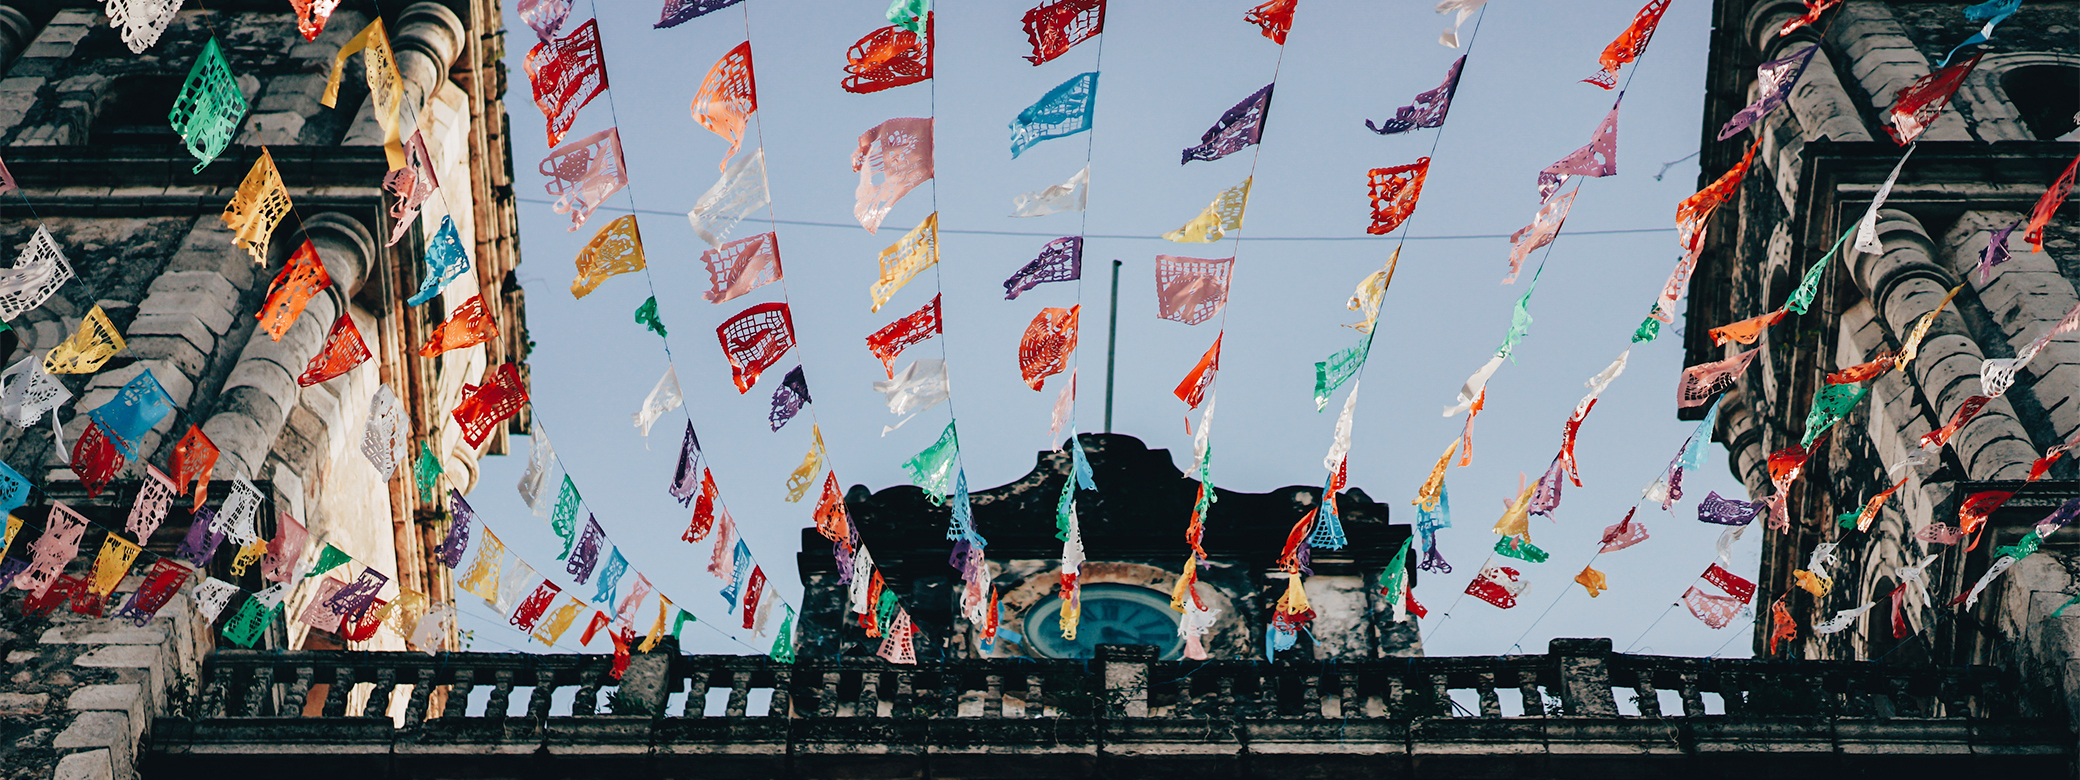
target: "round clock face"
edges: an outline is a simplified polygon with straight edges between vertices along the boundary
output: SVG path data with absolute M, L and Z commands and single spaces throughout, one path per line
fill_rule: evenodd
M 1091 584 L 1081 588 L 1081 612 L 1076 640 L 1063 639 L 1059 623 L 1063 603 L 1059 596 L 1052 596 L 1035 607 L 1024 621 L 1025 647 L 1035 655 L 1051 658 L 1090 658 L 1098 644 L 1151 645 L 1157 648 L 1160 658 L 1172 661 L 1182 653 L 1182 639 L 1177 635 L 1179 615 L 1170 608 L 1167 596 L 1146 588 L 1109 584 Z

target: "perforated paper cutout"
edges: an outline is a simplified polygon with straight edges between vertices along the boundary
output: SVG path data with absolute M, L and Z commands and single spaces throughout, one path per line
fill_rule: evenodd
M 260 329 L 269 335 L 272 340 L 279 342 L 312 298 L 330 284 L 331 280 L 312 243 L 307 238 L 288 260 L 283 269 L 270 284 L 266 299 L 256 317 L 260 322 Z
M 434 550 L 434 558 L 450 570 L 459 565 L 470 540 L 472 527 L 476 522 L 476 516 L 473 509 L 456 490 L 450 489 L 448 494 L 450 513 L 450 522 L 444 540 Z
M 65 567 L 76 555 L 87 524 L 85 518 L 62 503 L 53 500 L 44 533 L 28 547 L 33 554 L 30 566 L 13 579 L 13 587 L 41 596 L 54 584 Z
M 1213 318 L 1225 304 L 1235 258 L 1206 259 L 1158 255 L 1156 259 L 1156 280 L 1159 318 L 1196 325 Z
M 223 222 L 234 231 L 233 243 L 245 249 L 257 264 L 265 264 L 267 251 L 273 232 L 290 210 L 291 204 L 286 187 L 269 151 L 263 149 L 263 153 L 244 179 L 222 214 Z
M 94 373 L 125 348 L 125 342 L 100 305 L 96 305 L 83 319 L 75 333 L 49 351 L 43 362 L 43 369 L 52 374 L 73 374 Z
M 537 43 L 524 57 L 523 66 L 531 85 L 534 102 L 546 117 L 547 143 L 552 147 L 560 144 L 582 108 L 609 87 L 597 23 L 595 18 L 575 28 L 571 34 L 559 39 Z
M 313 356 L 297 380 L 299 386 L 308 387 L 341 376 L 372 357 L 349 313 L 344 313 L 333 324 L 319 353 Z
M 214 35 L 206 43 L 194 62 L 169 114 L 169 120 L 174 131 L 180 135 L 190 154 L 199 160 L 192 172 L 199 173 L 227 149 L 248 109 L 245 99 Z M 180 4 L 180 0 L 131 0 L 130 6 L 172 6 L 158 22 L 158 29 L 163 30 Z M 124 27 L 125 38 L 139 54 L 151 42 L 145 41 L 142 46 L 128 40 L 132 28 Z M 120 25 L 113 10 L 126 4 L 123 0 L 110 0 L 112 24 Z M 155 29 L 149 36 L 155 40 L 159 35 Z
M 340 4 L 341 0 L 290 0 L 292 8 L 296 15 L 298 30 L 306 41 L 315 41 L 326 25 L 330 17 Z
M 418 349 L 420 357 L 435 357 L 447 352 L 489 342 L 498 336 L 497 326 L 491 314 L 486 308 L 482 296 L 478 295 L 467 300 L 450 312 L 447 320 L 435 327 L 426 344 Z
M 713 247 L 720 248 L 732 229 L 744 219 L 767 207 L 770 201 L 762 146 L 749 154 L 735 157 L 724 170 L 717 182 L 702 194 L 688 214 L 688 220 L 699 238 Z
M 1046 244 L 1036 258 L 1026 264 L 1002 283 L 1006 291 L 1006 300 L 1016 299 L 1019 295 L 1043 283 L 1066 281 L 1074 281 L 1080 278 L 1083 238 L 1079 236 L 1056 238 Z
M 786 481 L 787 489 L 786 500 L 791 503 L 798 502 L 815 483 L 815 478 L 822 470 L 825 464 L 825 451 L 820 432 L 820 426 L 812 425 L 812 443 L 799 466 L 790 474 Z
M 1442 32 L 1439 38 L 1439 44 L 1451 48 L 1458 48 L 1460 44 L 1458 32 L 1463 23 L 1485 4 L 1488 0 L 1440 0 L 1435 9 L 1436 13 L 1443 14 L 1457 12 L 1452 27 Z
M 211 531 L 225 533 L 230 539 L 242 545 L 250 544 L 259 540 L 256 522 L 258 512 L 264 500 L 257 487 L 241 476 L 233 481 L 231 492 L 210 523 Z
M 1520 573 L 1513 568 L 1497 566 L 1487 566 L 1471 581 L 1464 592 L 1502 609 L 1510 609 L 1517 605 L 1517 599 L 1529 586 L 1530 582 L 1520 580 Z
M 464 440 L 473 448 L 480 446 L 497 424 L 515 415 L 528 401 L 528 392 L 516 366 L 506 362 L 493 371 L 482 386 L 465 384 L 462 390 L 462 397 L 451 415 L 462 428 Z
M 885 395 L 891 414 L 913 416 L 947 400 L 950 396 L 946 364 L 942 359 L 918 359 L 889 380 L 873 382 L 873 389 Z M 883 435 L 907 422 L 908 416 L 894 426 L 884 426 Z
M 1784 309 L 1779 309 L 1769 313 L 1712 329 L 1709 333 L 1715 346 L 1722 346 L 1729 342 L 1735 342 L 1745 345 L 1753 345 L 1767 329 L 1782 320 L 1789 312 Z
M 1623 65 L 1633 62 L 1647 47 L 1657 27 L 1671 0 L 1649 0 L 1626 29 L 1604 49 L 1599 58 L 1600 72 L 1583 81 L 1608 90 L 1617 87 L 1616 77 Z
M 1430 157 L 1423 157 L 1408 165 L 1371 169 L 1367 174 L 1368 194 L 1371 204 L 1371 221 L 1365 232 L 1374 235 L 1386 235 L 1398 228 L 1411 216 L 1418 203 L 1430 162 Z
M 700 258 L 708 273 L 712 289 L 701 294 L 704 299 L 717 304 L 736 298 L 764 285 L 781 279 L 783 271 L 778 248 L 777 234 L 771 232 L 729 242 L 703 252 Z
M 1805 10 L 1803 14 L 1786 21 L 1778 31 L 1777 36 L 1781 37 L 1803 27 L 1817 23 L 1823 14 L 1827 11 L 1842 4 L 1843 0 L 1805 0 Z
M 1743 131 L 1769 114 L 1785 102 L 1820 48 L 1817 44 L 1758 66 L 1756 83 L 1760 90 L 1758 98 L 1733 116 L 1718 132 L 1717 140 L 1723 141 Z
M 2075 185 L 2076 171 L 2080 171 L 2080 155 L 2076 157 L 2040 198 L 2033 208 L 2024 238 L 2033 248 L 2033 253 L 2043 252 L 2044 243 L 2044 229 L 2069 196 Z M 18 267 L 24 263 L 18 262 Z
M 1511 235 L 1512 246 L 1509 261 L 1509 271 L 1502 283 L 1509 284 L 1514 282 L 1529 254 L 1552 243 L 1560 232 L 1578 192 L 1570 192 L 1544 201 L 1536 214 L 1532 224 L 1520 229 Z
M 936 294 L 931 301 L 917 311 L 895 321 L 865 338 L 871 353 L 883 363 L 887 377 L 894 378 L 893 362 L 906 348 L 929 339 L 943 332 L 941 312 L 941 296 Z
M 1080 305 L 1067 309 L 1043 308 L 1024 332 L 1019 347 L 1019 362 L 1022 378 L 1028 386 L 1037 392 L 1043 389 L 1045 378 L 1066 370 L 1069 356 L 1076 348 Z
M 505 547 L 495 534 L 484 528 L 477 536 L 474 555 L 471 564 L 461 577 L 456 580 L 455 587 L 460 590 L 477 595 L 488 603 L 495 603 L 499 587 L 501 570 L 505 556 Z
M 154 45 L 178 14 L 184 0 L 106 0 L 104 13 L 109 19 L 110 27 L 119 30 L 121 39 L 133 54 L 141 54 Z
M 171 481 L 181 493 L 187 493 L 189 482 L 193 482 L 195 494 L 193 509 L 202 509 L 206 500 L 212 472 L 219 455 L 219 448 L 195 425 L 191 424 L 190 429 L 175 446 L 171 460 L 174 471 Z
M 869 290 L 871 301 L 870 311 L 876 312 L 918 273 L 937 264 L 939 260 L 937 237 L 938 215 L 935 211 L 895 243 L 883 250 L 879 257 L 879 277 Z
M 1041 190 L 1020 194 L 1014 198 L 1012 217 L 1036 217 L 1065 211 L 1080 212 L 1086 209 L 1089 167 L 1086 166 L 1064 183 L 1050 186 Z
M 958 465 L 959 441 L 955 423 L 950 421 L 939 438 L 932 444 L 902 464 L 908 474 L 912 484 L 922 489 L 928 499 L 935 505 L 942 504 L 953 491 L 953 484 Z
M 933 73 L 933 14 L 926 13 L 923 33 L 896 26 L 879 28 L 856 42 L 846 54 L 845 76 L 840 85 L 845 91 L 858 94 L 871 93 L 922 82 L 931 78 Z
M 1897 92 L 1893 97 L 1893 104 L 1887 114 L 1887 133 L 1901 146 L 1909 145 L 1939 118 L 1967 76 L 1985 55 L 1981 50 L 1965 61 L 1952 64 L 1925 75 Z
M 933 118 L 892 118 L 862 133 L 852 157 L 852 169 L 861 176 L 855 192 L 854 216 L 870 234 L 875 233 L 896 202 L 922 183 L 934 177 Z
M 26 243 L 12 268 L 0 269 L 0 319 L 10 321 L 40 306 L 66 282 L 72 279 L 74 274 L 61 249 L 46 227 L 40 225 Z
M 1617 123 L 1623 96 L 1622 92 L 1611 110 L 1596 128 L 1589 143 L 1539 172 L 1537 184 L 1541 200 L 1549 199 L 1571 176 L 1601 177 L 1616 175 Z M 1665 6 L 1669 0 L 1651 0 Z
M 1043 141 L 1081 133 L 1092 128 L 1099 72 L 1086 72 L 1073 77 L 1052 88 L 1037 101 L 1020 112 L 1010 124 L 1010 150 L 1014 159 L 1027 149 Z
M 409 430 L 405 426 L 399 400 L 385 383 L 379 386 L 372 398 L 368 420 L 363 433 L 362 452 L 383 478 L 387 483 L 398 466 L 408 455 Z M 191 430 L 191 436 L 201 435 L 198 430 Z M 212 446 L 211 453 L 213 462 L 215 450 Z
M 1059 442 L 1062 429 L 1072 415 L 1075 401 L 1077 370 L 1072 367 L 1069 378 L 1058 393 L 1050 415 L 1050 430 L 1048 445 L 1051 449 Z
M 1376 125 L 1370 120 L 1366 120 L 1367 128 L 1381 135 L 1397 134 L 1420 128 L 1440 128 L 1446 119 L 1466 57 L 1462 56 L 1453 62 L 1442 84 L 1437 88 L 1417 94 L 1409 105 L 1397 109 L 1395 118 L 1382 121 Z
M 398 70 L 397 61 L 381 19 L 377 18 L 346 43 L 335 53 L 333 65 L 320 100 L 321 105 L 330 108 L 335 107 L 346 60 L 355 52 L 363 55 L 364 72 L 377 122 L 385 132 L 385 150 L 392 170 L 405 165 L 402 146 L 399 142 L 400 112 L 404 98 L 404 84 Z
M 1286 39 L 1292 24 L 1298 0 L 1270 0 L 1253 8 L 1245 14 L 1245 21 L 1258 26 L 1261 30 L 1263 36 L 1282 46 L 1286 43 Z
M 145 464 L 146 477 L 140 481 L 139 491 L 125 524 L 125 530 L 132 534 L 140 543 L 149 543 L 151 537 L 163 522 L 176 494 L 174 484 L 154 466 Z M 5 511 L 10 511 L 15 507 L 7 506 Z M 7 477 L 0 477 L 0 481 L 5 481 Z
M 1181 164 L 1196 160 L 1216 160 L 1260 142 L 1275 83 L 1261 89 L 1226 111 L 1215 124 L 1202 135 L 1200 145 L 1183 149 Z
M 776 432 L 795 416 L 804 405 L 812 402 L 806 383 L 804 369 L 798 365 L 785 376 L 775 392 L 768 418 L 771 429 Z
M 717 169 L 726 168 L 728 159 L 739 150 L 750 115 L 758 109 L 751 44 L 748 40 L 732 49 L 710 68 L 691 106 L 692 117 L 699 125 L 715 133 L 729 143 L 729 148 Z
M 664 0 L 660 20 L 652 26 L 657 29 L 671 28 L 691 20 L 737 4 L 744 0 Z
M 1810 447 L 1815 438 L 1844 417 L 1857 405 L 1868 391 L 1868 387 L 1858 385 L 1836 384 L 1826 384 L 1814 393 L 1805 422 L 1805 430 L 1800 442 L 1801 446 Z
M 1714 396 L 1733 387 L 1761 350 L 1749 350 L 1719 361 L 1689 367 L 1685 369 L 1679 382 L 1678 393 L 1678 408 L 1687 408 L 1705 404 Z
M 717 327 L 718 340 L 732 369 L 732 379 L 740 394 L 747 393 L 757 382 L 764 371 L 777 363 L 782 356 L 794 347 L 795 339 L 789 306 L 784 303 L 768 303 L 750 307 Z
M 601 228 L 580 251 L 575 260 L 577 274 L 572 283 L 571 290 L 574 298 L 581 299 L 592 292 L 612 276 L 644 270 L 646 262 L 640 231 L 635 215 L 631 214 L 617 218 Z
M 1678 242 L 1684 253 L 1665 284 L 1650 313 L 1651 318 L 1664 323 L 1673 323 L 1676 301 L 1680 299 L 1701 252 L 1712 215 L 1736 192 L 1760 145 L 1759 141 L 1750 146 L 1742 161 L 1731 168 L 1712 183 L 1678 204 L 1676 215 Z M 1799 302 L 1799 295 L 1795 293 L 1787 301 L 1786 308 L 1795 313 L 1803 313 L 1805 304 Z M 1810 272 L 1808 278 L 1817 290 L 1817 276 Z
M 1221 345 L 1225 331 L 1217 335 L 1214 342 L 1172 393 L 1192 409 L 1197 409 L 1218 375 Z
M 1240 230 L 1253 177 L 1219 194 L 1199 215 L 1181 227 L 1163 235 L 1166 240 L 1183 243 L 1208 243 L 1220 240 L 1227 230 Z
M 1024 29 L 1034 52 L 1025 57 L 1031 64 L 1037 66 L 1061 56 L 1074 46 L 1102 33 L 1106 8 L 1106 0 L 1042 0 L 1038 5 L 1026 11 L 1022 18 Z
M 467 252 L 461 242 L 459 232 L 450 216 L 444 215 L 439 229 L 423 251 L 426 269 L 419 288 L 406 302 L 411 307 L 425 304 L 441 293 L 446 286 L 470 271 L 472 266 Z
M 541 41 L 550 41 L 566 20 L 572 9 L 571 0 L 519 0 L 517 12 L 522 21 L 528 25 L 538 36 Z
M 434 164 L 426 146 L 422 131 L 416 129 L 404 146 L 406 165 L 387 172 L 381 186 L 394 197 L 388 212 L 393 225 L 385 246 L 393 246 L 406 235 L 417 222 L 421 207 L 429 200 L 439 184 Z
M 609 128 L 553 149 L 539 166 L 539 173 L 552 179 L 546 186 L 546 193 L 558 197 L 552 209 L 558 214 L 570 214 L 572 223 L 568 230 L 574 233 L 610 197 L 628 185 L 628 171 L 624 161 L 617 128 Z

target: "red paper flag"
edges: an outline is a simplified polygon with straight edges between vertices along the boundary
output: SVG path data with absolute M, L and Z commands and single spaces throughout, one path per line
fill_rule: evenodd
M 1411 165 L 1372 169 L 1367 173 L 1372 212 L 1371 224 L 1366 232 L 1373 235 L 1386 235 L 1400 226 L 1415 210 L 1431 159 L 1423 156 Z
M 189 481 L 194 482 L 195 492 L 194 509 L 200 509 L 205 503 L 213 469 L 219 455 L 219 448 L 195 425 L 191 424 L 190 429 L 176 445 L 170 464 L 173 471 L 173 482 L 180 493 L 186 494 Z
M 1284 45 L 1293 21 L 1297 0 L 1270 0 L 1246 12 L 1245 20 L 1260 27 L 1264 37 L 1272 40 L 1280 45 Z
M 756 111 L 757 103 L 751 45 L 748 40 L 730 51 L 709 70 L 691 106 L 692 116 L 697 123 L 728 141 L 730 146 L 718 168 L 726 171 L 728 159 L 738 151 L 750 115 Z
M 1043 389 L 1045 378 L 1066 370 L 1069 355 L 1076 349 L 1080 305 L 1065 309 L 1049 307 L 1042 310 L 1032 321 L 1024 333 L 1019 348 L 1019 363 L 1023 381 L 1036 392 Z
M 923 35 L 901 27 L 891 26 L 876 30 L 855 43 L 847 54 L 846 76 L 840 86 L 847 92 L 865 94 L 917 83 L 932 78 L 933 58 L 932 50 L 933 14 L 926 13 Z
M 1779 642 L 1795 639 L 1797 635 L 1797 625 L 1782 601 L 1772 604 L 1773 629 L 1769 639 L 1769 653 L 1775 655 Z
M 525 55 L 523 66 L 529 78 L 535 102 L 547 119 L 547 137 L 550 148 L 559 145 L 581 109 L 608 86 L 596 20 L 589 20 L 564 38 L 539 43 Z
M 1802 27 L 1816 23 L 1825 12 L 1841 4 L 1845 0 L 1805 0 L 1805 14 L 1787 21 L 1779 30 L 1778 37 L 1784 36 Z
M 523 632 L 532 632 L 541 616 L 556 599 L 561 589 L 551 581 L 544 579 L 532 593 L 516 608 L 509 618 L 509 623 Z
M 795 345 L 790 309 L 786 303 L 766 303 L 751 307 L 728 320 L 717 328 L 718 339 L 732 369 L 734 382 L 741 395 L 757 383 L 762 373 L 773 365 Z
M 1024 58 L 1036 66 L 1059 57 L 1075 45 L 1102 33 L 1106 8 L 1105 0 L 1044 0 L 1041 4 L 1027 11 L 1023 18 L 1024 28 L 1034 53 Z
M 2033 252 L 2042 252 L 2044 240 L 2043 231 L 2070 194 L 2075 184 L 2076 170 L 2080 170 L 2080 155 L 2076 157 L 2040 198 L 2033 210 L 2025 235 L 2025 240 L 2033 246 Z
M 1617 86 L 1616 75 L 1623 65 L 1634 61 L 1644 52 L 1671 0 L 1650 0 L 1636 15 L 1631 24 L 1605 48 L 1599 59 L 1601 70 L 1584 81 L 1608 90 Z
M 1969 398 L 1955 411 L 1947 424 L 1921 437 L 1918 443 L 1921 448 L 1941 447 L 1967 423 L 1977 416 L 1992 399 L 1976 395 Z
M 313 297 L 332 282 L 312 243 L 307 238 L 291 256 L 282 270 L 270 285 L 266 300 L 256 317 L 260 322 L 260 328 L 278 343 Z
M 1866 381 L 1881 375 L 1892 369 L 1897 361 L 1898 356 L 1896 352 L 1887 351 L 1881 354 L 1871 361 L 1830 373 L 1825 380 L 1830 384 L 1845 384 Z
M 941 296 L 936 294 L 931 301 L 917 311 L 897 320 L 866 338 L 869 349 L 883 364 L 889 378 L 893 378 L 893 362 L 900 353 L 909 346 L 925 341 L 934 335 L 943 333 L 941 310 Z
M 125 465 L 120 451 L 108 437 L 98 422 L 91 422 L 76 441 L 71 453 L 70 467 L 87 489 L 89 498 L 96 497 Z
M 754 565 L 749 581 L 745 588 L 740 612 L 742 613 L 742 628 L 748 630 L 753 628 L 755 616 L 758 609 L 760 597 L 765 587 L 766 579 L 761 567 Z
M 849 543 L 851 536 L 849 525 L 849 518 L 842 493 L 839 488 L 834 471 L 826 473 L 826 480 L 814 516 L 819 533 L 827 539 L 842 544 Z
M 1910 144 L 1938 119 L 1965 78 L 1984 56 L 1983 50 L 1966 60 L 1953 64 L 1922 77 L 1896 93 L 1888 117 L 1891 126 L 1887 127 L 1888 134 L 1902 147 Z
M 420 357 L 434 357 L 450 351 L 488 342 L 498 336 L 494 319 L 487 310 L 481 295 L 470 298 L 451 313 L 448 320 L 435 327 L 427 343 L 418 350 Z
M 702 468 L 702 473 L 700 493 L 695 503 L 694 512 L 688 528 L 682 535 L 682 541 L 695 544 L 703 539 L 713 530 L 715 498 L 718 492 L 710 472 L 706 468 Z
M 1717 563 L 1712 563 L 1701 576 L 1706 581 L 1717 586 L 1744 604 L 1752 600 L 1755 592 L 1755 584 L 1725 569 Z
M 507 363 L 498 367 L 482 386 L 465 384 L 463 388 L 463 398 L 452 413 L 452 417 L 462 426 L 465 441 L 472 447 L 480 446 L 496 424 L 515 415 L 529 400 L 527 389 L 515 364 Z
M 1194 367 L 1174 390 L 1174 395 L 1194 410 L 1203 401 L 1206 390 L 1213 384 L 1219 370 L 1219 362 L 1223 331 Z
M 1714 346 L 1722 346 L 1730 341 L 1746 345 L 1754 345 L 1763 332 L 1783 319 L 1789 311 L 1785 309 L 1779 309 L 1767 314 L 1715 328 L 1709 331 Z
M 343 313 L 334 323 L 319 353 L 313 356 L 306 366 L 306 371 L 296 379 L 300 387 L 308 387 L 340 376 L 369 359 L 371 354 L 365 345 L 350 313 Z

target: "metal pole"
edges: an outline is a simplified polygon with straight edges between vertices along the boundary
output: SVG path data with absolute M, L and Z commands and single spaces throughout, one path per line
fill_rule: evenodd
M 1111 302 L 1109 310 L 1108 345 L 1107 349 L 1104 421 L 1104 430 L 1108 433 L 1112 432 L 1113 405 L 1113 396 L 1117 333 L 1117 310 L 1119 286 L 1119 277 L 1122 261 L 1114 260 L 1112 264 L 1111 289 Z

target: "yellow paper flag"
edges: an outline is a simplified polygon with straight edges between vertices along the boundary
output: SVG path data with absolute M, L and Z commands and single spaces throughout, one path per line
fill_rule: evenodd
M 403 83 L 381 19 L 376 19 L 339 49 L 320 100 L 321 104 L 329 108 L 335 107 L 346 59 L 357 51 L 363 54 L 364 69 L 378 124 L 385 132 L 385 148 L 390 170 L 405 168 L 407 163 L 400 140 L 400 113 L 404 96 Z
M 91 584 L 93 595 L 104 599 L 111 594 L 131 568 L 142 550 L 139 546 L 126 540 L 111 532 L 106 537 L 94 564 Z
M 264 265 L 271 235 L 290 210 L 291 204 L 286 187 L 270 151 L 263 149 L 262 156 L 249 171 L 220 217 L 234 232 L 233 243 L 245 249 L 255 262 Z
M 125 348 L 125 342 L 101 307 L 97 305 L 86 315 L 76 333 L 50 350 L 44 362 L 45 371 L 52 374 L 79 374 L 97 372 L 107 361 Z
M 937 213 L 935 212 L 882 252 L 879 259 L 880 275 L 876 283 L 869 287 L 873 303 L 869 310 L 876 312 L 900 289 L 918 273 L 935 265 L 939 259 L 936 237 Z
M 799 502 L 810 488 L 815 485 L 816 477 L 821 473 L 824 463 L 825 448 L 820 433 L 820 427 L 812 424 L 812 445 L 797 469 L 789 475 L 787 482 L 788 492 L 786 498 L 787 502 Z
M 1219 194 L 1197 217 L 1178 229 L 1163 235 L 1166 240 L 1183 243 L 1208 243 L 1220 240 L 1227 230 L 1238 230 L 1241 225 L 1253 177 Z
M 610 276 L 642 270 L 647 266 L 639 229 L 634 215 L 626 215 L 612 221 L 600 229 L 576 257 L 577 276 L 570 287 L 574 297 L 581 299 L 593 291 Z

